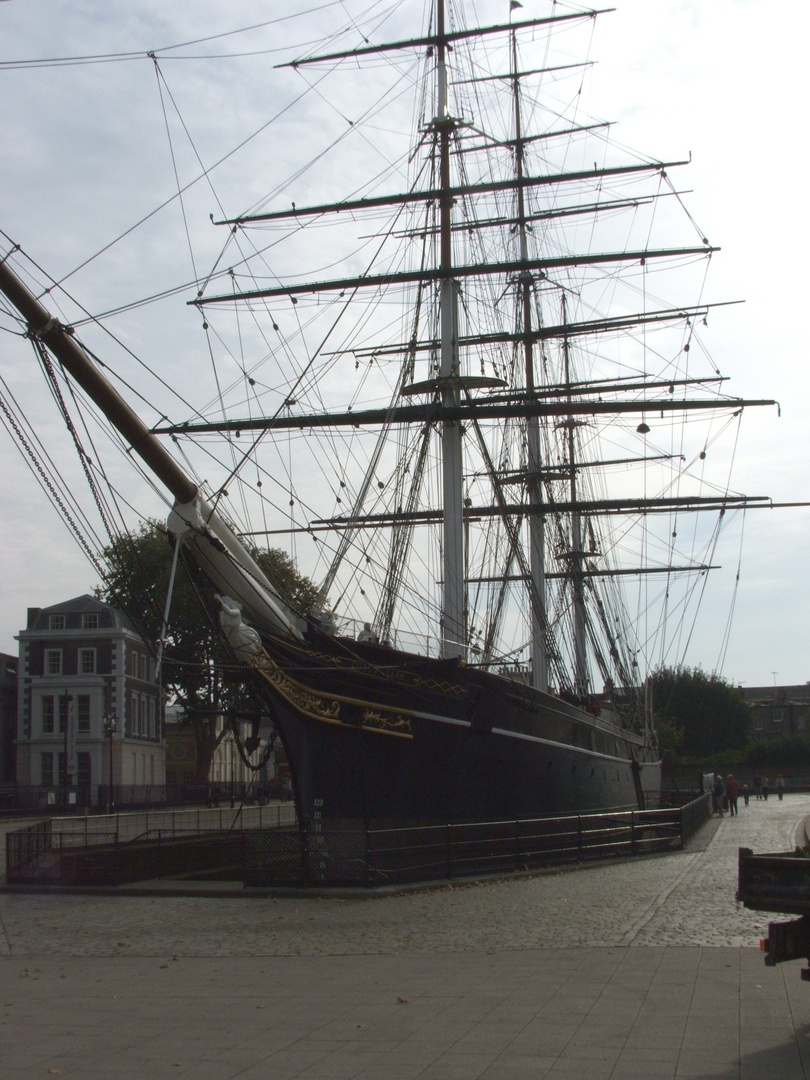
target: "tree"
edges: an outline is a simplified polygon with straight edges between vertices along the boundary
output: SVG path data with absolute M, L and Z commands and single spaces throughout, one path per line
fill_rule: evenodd
M 678 744 L 669 749 L 692 758 L 706 758 L 723 751 L 742 749 L 746 744 L 751 722 L 750 707 L 745 703 L 741 691 L 718 675 L 707 675 L 700 667 L 692 668 L 662 668 L 650 677 L 654 715 L 657 723 L 669 733 L 678 735 Z
M 655 729 L 658 745 L 663 761 L 670 765 L 674 763 L 680 752 L 680 748 L 684 739 L 684 728 L 658 714 L 655 718 Z
M 162 664 L 162 681 L 169 695 L 182 705 L 196 742 L 196 781 L 206 783 L 214 754 L 227 729 L 221 722 L 224 715 L 234 711 L 255 714 L 260 706 L 238 675 L 238 669 L 220 633 L 213 588 L 181 550 L 174 586 Z M 170 579 L 173 549 L 165 524 L 149 519 L 133 532 L 123 533 L 102 552 L 109 572 L 100 596 L 111 605 L 125 612 L 156 656 Z M 293 562 L 282 551 L 247 548 L 291 609 L 303 613 L 312 607 L 318 588 L 298 572 Z

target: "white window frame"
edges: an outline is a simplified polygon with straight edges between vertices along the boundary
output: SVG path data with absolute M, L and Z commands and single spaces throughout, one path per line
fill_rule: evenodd
M 82 613 L 82 629 L 98 629 L 99 625 L 99 616 L 97 612 L 90 613 Z
M 51 613 L 48 618 L 48 628 L 51 630 L 64 630 L 66 627 L 66 617 L 64 613 L 59 614 Z
M 79 648 L 78 653 L 78 667 L 77 674 L 82 675 L 97 674 L 97 652 L 96 648 Z
M 63 674 L 63 649 L 46 648 L 44 652 L 44 674 L 48 676 L 59 675 Z

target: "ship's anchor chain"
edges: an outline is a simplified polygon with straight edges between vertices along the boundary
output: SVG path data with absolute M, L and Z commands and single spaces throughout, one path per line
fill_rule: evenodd
M 239 730 L 238 722 L 239 717 L 236 711 L 232 711 L 229 715 L 229 723 L 239 755 L 246 767 L 255 772 L 259 772 L 268 762 L 278 739 L 278 734 L 275 725 L 257 764 L 250 761 L 247 740 L 242 740 Z

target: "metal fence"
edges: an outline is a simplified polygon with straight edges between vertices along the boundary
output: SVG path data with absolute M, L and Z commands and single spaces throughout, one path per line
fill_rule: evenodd
M 163 877 L 219 877 L 242 882 L 246 887 L 370 887 L 480 876 L 679 849 L 710 815 L 710 799 L 704 796 L 678 809 L 568 815 L 563 817 L 390 829 L 311 831 L 278 828 L 289 805 L 250 808 L 237 817 L 230 811 L 203 810 L 170 816 L 155 813 L 87 819 L 84 829 L 78 819 L 51 820 L 7 835 L 8 884 L 56 884 L 111 885 Z
M 47 813 L 82 812 L 86 809 L 96 812 L 102 812 L 111 806 L 116 809 L 132 809 L 156 806 L 205 805 L 236 805 L 244 801 L 252 803 L 267 802 L 270 797 L 265 793 L 276 785 L 272 782 L 253 784 L 222 781 L 217 783 L 197 783 L 137 785 L 113 785 L 112 791 L 104 784 L 67 789 L 62 786 L 21 785 L 11 783 L 0 786 L 0 813 L 29 813 L 33 811 Z
M 21 850 L 9 850 L 9 858 L 16 858 L 16 865 L 8 871 L 9 884 L 44 885 L 117 886 L 133 882 L 165 878 L 201 877 L 205 875 L 239 877 L 244 863 L 245 831 L 239 830 L 221 832 L 185 833 L 175 830 L 169 833 L 156 828 L 130 840 L 123 840 L 115 834 L 96 833 L 87 838 L 74 833 L 53 833 L 49 836 L 25 837 Z
M 681 849 L 690 836 L 710 817 L 710 801 L 702 796 L 687 807 L 663 810 L 571 815 L 563 817 L 362 831 L 246 833 L 245 885 L 271 887 L 346 886 L 375 887 L 423 881 L 470 877 L 576 863 L 599 859 Z
M 682 839 L 684 844 L 694 835 L 712 814 L 712 795 L 707 792 L 681 807 L 681 825 Z
M 234 862 L 229 850 L 237 843 L 239 854 L 235 867 L 236 877 L 240 876 L 244 861 L 242 839 L 246 831 L 282 829 L 295 825 L 295 807 L 290 802 L 232 809 L 226 808 L 199 808 L 179 811 L 163 810 L 124 814 L 51 818 L 6 834 L 7 880 L 9 884 L 114 884 L 220 868 L 233 870 Z
M 50 821 L 53 832 L 82 836 L 114 833 L 123 841 L 131 840 L 150 831 L 162 830 L 164 835 L 197 833 L 238 829 L 270 829 L 295 826 L 296 817 L 294 804 L 274 802 L 266 805 L 239 806 L 232 809 L 228 807 L 142 810 L 137 812 L 105 815 L 54 817 Z

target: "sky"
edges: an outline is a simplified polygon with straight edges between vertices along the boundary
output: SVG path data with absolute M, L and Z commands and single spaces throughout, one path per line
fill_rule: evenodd
M 624 144 L 665 160 L 690 157 L 688 209 L 712 244 L 721 247 L 710 268 L 712 297 L 745 301 L 712 315 L 712 349 L 736 396 L 777 399 L 781 407 L 750 411 L 744 420 L 732 487 L 750 495 L 768 495 L 777 503 L 810 501 L 805 253 L 809 241 L 806 193 L 804 49 L 810 16 L 797 0 L 780 5 L 778 15 L 762 0 L 617 0 L 616 10 L 599 18 L 594 35 L 589 111 L 616 123 L 614 134 Z M 0 228 L 56 279 L 76 268 L 173 194 L 172 168 L 165 140 L 159 81 L 147 52 L 281 18 L 274 0 L 168 5 L 152 0 L 104 3 L 93 0 L 6 0 L 0 3 L 0 111 L 4 151 L 0 158 Z M 801 683 L 810 680 L 809 638 L 810 580 L 806 563 L 809 508 L 752 511 L 747 515 L 732 633 L 722 675 L 746 686 Z M 279 90 L 271 66 L 322 24 L 366 7 L 349 0 L 301 21 L 289 20 L 185 51 L 249 53 L 217 64 L 159 58 L 169 89 L 196 123 L 195 142 L 207 162 L 258 128 L 261 116 L 284 106 L 292 90 Z M 99 578 L 70 538 L 7 435 L 0 433 L 0 652 L 15 653 L 27 606 L 45 606 L 91 590 Z M 183 228 L 176 204 L 69 278 L 71 294 L 96 313 L 192 277 L 186 253 L 167 246 Z M 185 307 L 188 292 L 158 306 L 154 317 L 123 316 L 113 327 L 138 352 L 189 378 L 197 341 L 189 337 L 193 316 Z M 301 132 L 283 128 L 284 139 L 252 142 L 253 159 L 225 161 L 218 170 L 218 188 L 234 187 L 233 207 L 248 207 L 263 194 L 261 160 L 294 164 Z M 32 408 L 40 394 L 27 347 L 5 334 L 0 339 L 0 374 Z M 710 629 L 693 661 L 712 671 L 717 659 L 716 637 L 728 614 L 725 608 L 707 612 Z M 23 60 L 134 53 L 132 61 L 30 67 Z M 206 219 L 217 206 L 208 192 L 189 194 L 186 213 Z M 507 4 L 482 0 L 475 9 L 483 21 L 506 21 Z M 161 501 L 144 485 L 128 494 L 162 517 Z M 314 0 L 287 0 L 284 15 L 318 7 Z M 533 17 L 533 0 L 524 0 L 521 17 Z M 736 573 L 735 552 L 723 572 Z

